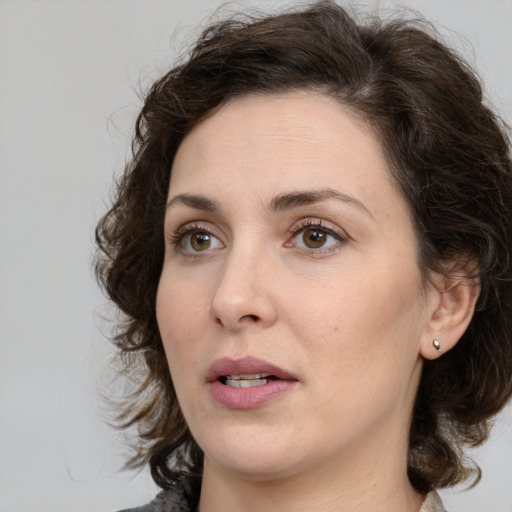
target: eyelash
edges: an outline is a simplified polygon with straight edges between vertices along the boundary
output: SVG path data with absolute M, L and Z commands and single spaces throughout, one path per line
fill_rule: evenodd
M 295 238 L 308 229 L 319 230 L 336 239 L 339 243 L 343 244 L 347 242 L 349 237 L 345 234 L 334 229 L 324 221 L 317 219 L 301 219 L 299 223 L 292 226 L 287 232 L 292 236 L 284 243 L 285 247 L 294 247 L 291 243 Z M 197 224 L 188 224 L 179 228 L 173 233 L 168 236 L 168 240 L 175 248 L 179 248 L 186 237 L 195 233 L 205 233 L 220 241 L 219 237 L 213 234 L 211 230 L 203 225 Z M 297 247 L 296 248 L 307 254 L 315 256 L 322 256 L 334 252 L 340 247 L 337 243 L 324 248 L 322 247 L 316 249 Z M 197 256 L 201 254 L 201 251 L 188 251 L 182 248 L 182 251 L 188 255 L 193 255 Z

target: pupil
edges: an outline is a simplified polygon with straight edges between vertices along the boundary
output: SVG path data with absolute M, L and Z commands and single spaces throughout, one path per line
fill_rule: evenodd
M 304 232 L 303 236 L 304 244 L 310 248 L 318 248 L 324 245 L 326 237 L 326 235 L 323 231 L 316 229 L 309 229 Z
M 210 244 L 210 236 L 206 233 L 195 233 L 191 235 L 190 243 L 194 250 L 199 251 L 203 251 L 209 248 Z

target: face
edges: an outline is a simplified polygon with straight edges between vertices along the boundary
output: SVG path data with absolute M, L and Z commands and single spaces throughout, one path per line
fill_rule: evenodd
M 406 454 L 408 425 L 421 369 L 419 345 L 428 332 L 429 291 L 424 287 L 417 261 L 417 246 L 409 209 L 394 185 L 384 157 L 374 134 L 333 99 L 305 91 L 276 95 L 254 95 L 231 101 L 194 128 L 181 144 L 172 169 L 165 225 L 166 253 L 157 298 L 157 318 L 178 399 L 193 436 L 205 453 L 205 469 L 231 472 L 248 478 L 263 479 L 296 474 L 317 468 L 365 465 L 388 449 L 394 458 Z

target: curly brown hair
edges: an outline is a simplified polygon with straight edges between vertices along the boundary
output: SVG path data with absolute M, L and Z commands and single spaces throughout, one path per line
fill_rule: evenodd
M 358 22 L 334 2 L 322 1 L 301 9 L 259 18 L 238 16 L 214 24 L 205 30 L 185 60 L 152 85 L 136 123 L 133 158 L 118 183 L 113 205 L 97 226 L 96 237 L 99 249 L 95 273 L 108 295 L 124 314 L 114 339 L 124 364 L 122 371 L 131 376 L 136 390 L 126 398 L 119 419 L 121 426 L 138 425 L 139 442 L 130 465 L 150 464 L 154 481 L 166 489 L 183 473 L 202 474 L 202 453 L 189 431 L 177 402 L 156 319 L 155 301 L 164 254 L 163 223 L 171 166 L 180 143 L 192 127 L 226 101 L 252 92 L 281 93 L 297 89 L 318 89 L 358 113 L 374 129 L 386 153 L 391 171 L 412 212 L 419 244 L 420 268 L 450 274 L 446 262 L 459 261 L 458 271 L 469 261 L 475 264 L 470 277 L 478 277 L 482 289 L 471 324 L 455 348 L 434 361 L 425 361 L 412 419 L 409 443 L 408 475 L 412 485 L 419 493 L 461 482 L 475 470 L 464 458 L 462 447 L 480 443 L 487 437 L 490 418 L 503 408 L 512 392 L 512 168 L 509 137 L 503 122 L 485 105 L 479 80 L 467 64 L 443 44 L 427 24 L 402 20 Z

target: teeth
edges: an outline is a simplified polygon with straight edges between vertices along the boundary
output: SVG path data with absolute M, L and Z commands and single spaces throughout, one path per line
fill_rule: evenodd
M 262 373 L 259 373 L 255 374 L 244 374 L 228 375 L 224 377 L 227 379 L 234 380 L 238 380 L 245 379 L 243 380 L 260 379 L 265 378 L 269 376 L 269 374 Z
M 226 378 L 225 383 L 227 386 L 237 388 L 246 388 L 263 385 L 267 383 L 267 379 L 250 379 L 246 380 L 242 379 L 238 380 Z
M 262 373 L 257 374 L 251 374 L 229 375 L 225 377 L 225 384 L 230 387 L 241 388 L 245 388 L 264 385 L 268 382 L 267 376 L 268 378 L 270 375 Z

